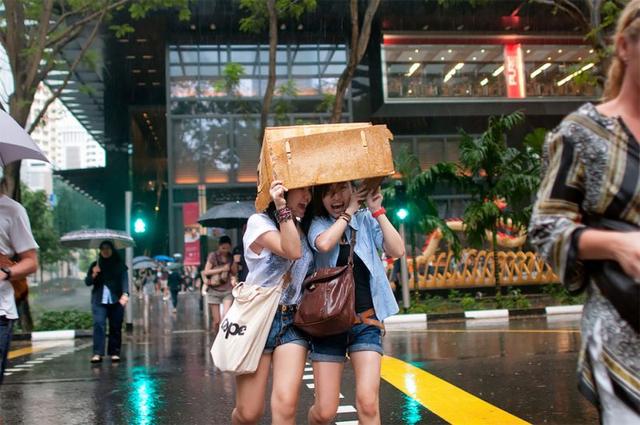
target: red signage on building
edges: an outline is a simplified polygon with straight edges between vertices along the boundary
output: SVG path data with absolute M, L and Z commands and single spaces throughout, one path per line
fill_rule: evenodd
M 197 221 L 199 215 L 198 202 L 183 203 L 184 242 L 184 265 L 191 265 L 200 266 L 200 227 Z
M 504 45 L 504 72 L 507 88 L 507 98 L 525 98 L 526 96 L 525 79 L 523 67 L 523 58 L 521 44 L 508 44 Z

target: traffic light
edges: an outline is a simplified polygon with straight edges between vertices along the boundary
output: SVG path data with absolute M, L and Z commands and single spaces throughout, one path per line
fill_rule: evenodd
M 395 194 L 396 216 L 399 220 L 404 221 L 409 216 L 409 212 L 406 206 L 407 205 L 406 194 L 406 190 L 403 182 L 399 180 L 400 181 L 396 181 L 395 188 Z
M 134 233 L 138 234 L 145 233 L 146 231 L 146 223 L 143 218 L 139 217 L 134 221 Z

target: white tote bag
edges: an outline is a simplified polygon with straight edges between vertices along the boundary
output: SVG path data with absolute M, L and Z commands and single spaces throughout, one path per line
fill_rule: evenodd
M 218 333 L 211 348 L 211 354 L 215 365 L 222 371 L 237 374 L 248 374 L 256 371 L 273 321 L 282 291 L 282 281 L 280 283 L 270 287 L 264 287 L 239 283 L 233 290 L 234 302 L 219 327 Z

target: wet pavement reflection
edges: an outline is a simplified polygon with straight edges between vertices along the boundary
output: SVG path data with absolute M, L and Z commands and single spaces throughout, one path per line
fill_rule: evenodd
M 41 346 L 31 354 L 21 355 L 10 360 L 9 374 L 0 390 L 0 416 L 5 424 L 229 424 L 234 401 L 234 377 L 217 371 L 208 355 L 214 334 L 205 330 L 198 294 L 181 294 L 177 315 L 160 297 L 153 297 L 147 302 L 148 316 L 144 320 L 145 302 L 136 299 L 134 333 L 125 338 L 122 363 L 111 363 L 107 358 L 99 365 L 90 365 L 91 347 L 90 338 Z M 423 324 L 411 326 L 390 326 L 384 340 L 385 353 L 428 373 L 527 422 L 557 424 L 598 424 L 596 411 L 576 390 L 575 366 L 580 340 L 578 316 L 570 316 L 562 319 L 521 319 L 509 321 Z M 384 380 L 380 386 L 382 424 L 445 424 L 446 412 L 430 409 Z M 335 421 L 356 421 L 353 370 L 347 366 L 342 385 L 341 409 Z M 313 401 L 312 379 L 307 376 L 302 387 L 296 423 L 306 423 L 306 413 Z M 411 380 L 408 375 L 401 378 L 406 388 L 429 393 L 421 379 Z M 24 349 L 28 344 L 16 342 L 11 350 Z M 268 404 L 262 423 L 270 423 Z

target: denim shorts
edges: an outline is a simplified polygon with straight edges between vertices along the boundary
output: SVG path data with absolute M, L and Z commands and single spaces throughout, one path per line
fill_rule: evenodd
M 272 353 L 278 346 L 290 343 L 301 345 L 308 349 L 309 347 L 309 343 L 307 335 L 293 325 L 295 313 L 294 311 L 281 312 L 280 305 L 273 320 L 263 353 Z
M 372 351 L 383 355 L 382 342 L 382 333 L 381 329 L 375 326 L 364 324 L 356 324 L 347 332 L 340 334 L 322 338 L 311 337 L 311 350 L 310 359 L 315 362 L 343 362 L 347 360 L 345 355 L 360 351 Z

